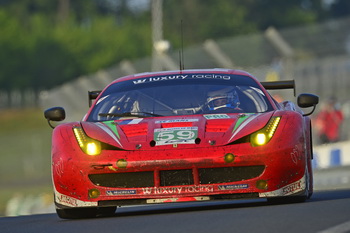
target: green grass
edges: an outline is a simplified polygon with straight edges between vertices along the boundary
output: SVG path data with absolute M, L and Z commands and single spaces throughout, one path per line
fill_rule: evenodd
M 19 194 L 23 196 L 38 195 L 44 192 L 52 192 L 50 173 L 50 160 L 51 136 L 52 130 L 48 125 L 43 115 L 43 111 L 39 109 L 27 109 L 25 110 L 2 110 L 0 113 L 0 145 L 1 151 L 0 176 L 0 216 L 4 215 L 6 204 L 13 196 Z

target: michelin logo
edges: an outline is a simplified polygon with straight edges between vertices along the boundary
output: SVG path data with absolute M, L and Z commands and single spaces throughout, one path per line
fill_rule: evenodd
M 235 185 L 219 185 L 219 190 L 233 190 L 242 189 L 246 189 L 250 186 L 247 184 L 239 184 Z
M 106 193 L 108 196 L 123 195 L 132 195 L 136 194 L 136 190 L 107 190 Z

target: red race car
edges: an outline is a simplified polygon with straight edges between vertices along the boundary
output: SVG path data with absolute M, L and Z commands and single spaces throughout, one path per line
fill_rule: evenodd
M 251 75 L 243 71 L 218 69 L 203 69 L 145 73 L 127 76 L 116 80 L 110 84 L 102 91 L 90 91 L 89 95 L 91 107 L 81 122 L 63 123 L 54 128 L 52 139 L 52 175 L 56 208 L 58 216 L 62 218 L 83 218 L 113 215 L 117 206 L 175 202 L 221 200 L 244 198 L 265 198 L 272 202 L 303 202 L 312 195 L 313 189 L 311 160 L 312 156 L 311 125 L 308 115 L 312 113 L 318 102 L 318 97 L 311 94 L 300 94 L 297 99 L 298 107 L 291 101 L 277 102 L 265 89 L 278 89 L 295 88 L 294 81 L 260 82 Z M 53 128 L 51 121 L 62 121 L 65 117 L 64 108 L 54 107 L 45 111 L 45 117 Z M 306 114 L 301 111 L 299 107 L 312 107 L 311 112 Z

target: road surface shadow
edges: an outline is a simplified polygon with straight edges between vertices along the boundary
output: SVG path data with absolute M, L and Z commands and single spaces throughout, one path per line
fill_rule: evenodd
M 143 215 L 147 215 L 164 214 L 180 212 L 203 211 L 213 210 L 228 209 L 254 208 L 258 207 L 267 206 L 272 206 L 264 199 L 250 199 L 246 200 L 215 201 L 207 202 L 186 202 L 182 203 L 162 204 L 149 205 L 130 207 L 122 207 L 118 208 L 114 217 L 134 216 Z M 350 190 L 349 189 L 345 190 L 338 190 L 318 191 L 314 192 L 314 193 L 310 200 L 307 200 L 306 203 L 311 202 L 327 201 L 332 200 L 343 199 L 350 198 Z

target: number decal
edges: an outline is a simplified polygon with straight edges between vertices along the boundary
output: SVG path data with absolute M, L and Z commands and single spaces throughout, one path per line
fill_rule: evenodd
M 196 134 L 192 131 L 188 130 L 180 130 L 182 131 L 177 131 L 176 134 L 178 139 L 187 139 L 185 140 L 192 139 L 195 135 Z
M 159 132 L 156 138 L 156 141 L 165 141 L 172 140 L 175 136 L 176 135 L 172 134 L 172 132 Z
M 156 145 L 180 144 L 194 144 L 198 134 L 198 127 L 177 127 L 175 128 L 169 128 L 155 129 L 154 132 L 154 140 L 156 141 Z

